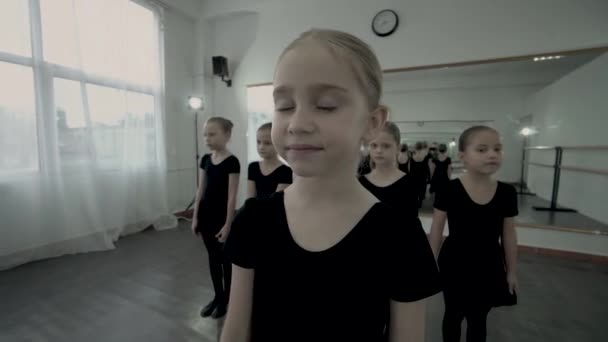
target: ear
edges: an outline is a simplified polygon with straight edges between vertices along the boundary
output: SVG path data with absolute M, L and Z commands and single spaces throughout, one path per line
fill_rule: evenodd
M 368 120 L 367 126 L 363 136 L 363 140 L 364 144 L 369 143 L 381 130 L 384 126 L 387 120 L 388 114 L 388 110 L 386 106 L 380 105 L 377 109 L 372 112 L 371 116 Z
M 465 155 L 464 152 L 460 152 L 459 150 L 458 155 L 459 160 L 463 160 L 465 159 Z

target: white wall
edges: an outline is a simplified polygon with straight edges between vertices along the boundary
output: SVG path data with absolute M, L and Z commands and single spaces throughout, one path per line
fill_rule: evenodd
M 405 67 L 530 54 L 597 46 L 608 45 L 608 2 L 601 0 L 539 0 L 535 1 L 515 0 L 500 3 L 481 0 L 463 0 L 456 2 L 433 0 L 310 0 L 306 1 L 286 0 L 246 1 L 233 0 L 229 1 L 208 1 L 204 4 L 201 20 L 215 19 L 221 39 L 211 35 L 212 45 L 217 51 L 239 50 L 245 53 L 235 54 L 235 59 L 242 55 L 242 59 L 231 61 L 234 83 L 231 89 L 215 87 L 214 112 L 227 116 L 235 122 L 237 134 L 244 134 L 247 125 L 245 87 L 249 84 L 271 81 L 277 57 L 285 46 L 301 32 L 313 27 L 335 28 L 355 34 L 370 43 L 377 53 L 384 68 Z M 374 13 L 385 8 L 393 8 L 400 14 L 402 22 L 397 32 L 389 38 L 374 37 L 370 29 L 370 23 Z M 247 150 L 244 137 L 235 137 L 231 148 L 241 161 L 246 160 Z M 228 14 L 254 10 L 257 14 L 254 20 L 247 16 L 227 16 Z M 223 85 L 216 79 L 215 84 Z
M 531 139 L 531 145 L 555 146 L 582 145 L 608 145 L 606 131 L 608 124 L 608 54 L 604 54 L 529 97 L 527 101 L 527 111 L 533 115 L 533 124 L 540 132 Z M 608 206 L 606 202 L 606 192 L 608 188 L 608 177 L 599 175 L 562 170 L 558 202 L 562 205 L 577 209 L 582 213 L 608 224 Z M 604 151 L 587 151 L 581 152 L 565 151 L 562 165 L 608 170 L 608 153 Z M 543 198 L 550 199 L 551 195 L 553 173 L 552 169 L 529 166 L 528 182 L 531 189 Z M 532 151 L 531 161 L 553 164 L 554 153 L 550 151 Z

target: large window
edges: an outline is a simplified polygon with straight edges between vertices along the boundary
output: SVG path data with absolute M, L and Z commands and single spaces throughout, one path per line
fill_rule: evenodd
M 160 28 L 158 11 L 142 2 L 126 0 L 1 0 L 0 5 L 0 174 L 40 170 L 55 167 L 66 169 L 84 165 L 100 169 L 133 168 L 145 168 L 155 164 L 158 158 L 157 138 L 161 90 L 160 71 Z

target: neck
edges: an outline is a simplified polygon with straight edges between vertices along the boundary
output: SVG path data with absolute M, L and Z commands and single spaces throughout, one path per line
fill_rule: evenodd
M 393 173 L 394 173 L 397 168 L 396 165 L 392 164 L 379 164 L 381 165 L 376 165 L 372 171 L 372 172 L 377 173 L 377 174 L 382 176 L 389 175 Z
M 491 183 L 492 179 L 490 174 L 486 174 L 480 173 L 475 171 L 467 170 L 466 177 L 471 181 L 474 183 L 480 184 L 484 184 Z
M 262 159 L 262 162 L 265 164 L 271 165 L 275 165 L 279 163 L 280 163 L 280 161 L 277 156 L 273 156 L 275 157 L 271 157 Z
M 350 201 L 360 189 L 359 183 L 354 172 L 353 174 L 345 177 L 344 174 L 338 173 L 336 175 L 328 177 L 301 177 L 294 174 L 293 184 L 287 188 L 287 191 L 293 192 L 301 200 L 303 204 L 318 204 L 321 202 L 335 203 L 337 201 L 341 201 L 339 203 L 343 203 L 342 201 Z
M 212 154 L 215 156 L 222 156 L 230 153 L 229 152 L 224 146 L 224 148 L 212 150 Z

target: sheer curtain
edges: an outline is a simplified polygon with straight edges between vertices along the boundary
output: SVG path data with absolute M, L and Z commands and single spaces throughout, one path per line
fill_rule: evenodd
M 168 209 L 166 187 L 166 167 L 164 137 L 162 62 L 162 11 L 144 3 L 126 0 L 1 0 L 0 8 L 0 270 L 30 261 L 64 254 L 111 249 L 119 236 L 140 231 L 151 225 L 158 229 L 174 228 L 177 222 Z

